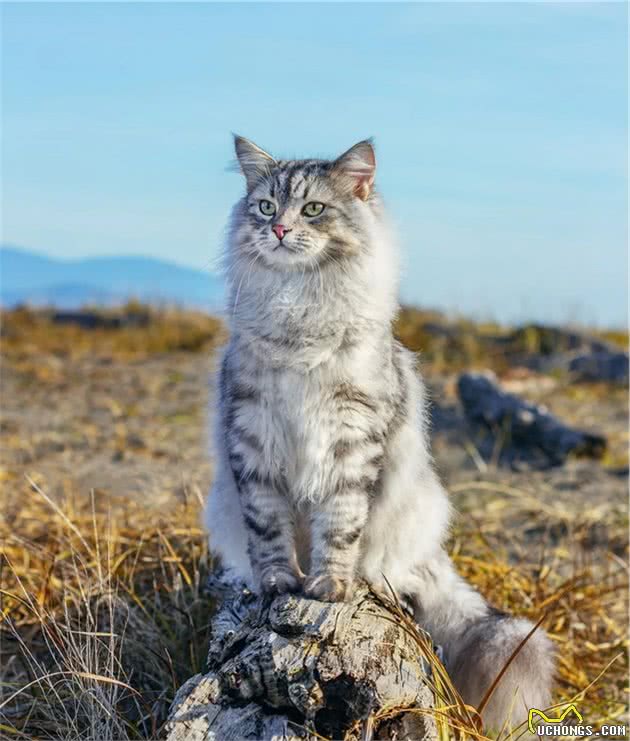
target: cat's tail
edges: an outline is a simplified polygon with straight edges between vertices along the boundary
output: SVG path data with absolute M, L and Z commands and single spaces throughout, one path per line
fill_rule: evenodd
M 442 551 L 437 557 L 413 572 L 419 581 L 414 586 L 414 595 L 405 595 L 412 601 L 417 622 L 428 631 L 435 643 L 442 646 L 446 667 L 453 682 L 466 703 L 478 708 L 488 690 L 512 655 L 535 626 L 527 620 L 511 617 L 490 607 L 476 591 L 456 573 L 448 556 Z M 537 628 L 531 635 L 511 662 L 496 686 L 482 713 L 485 729 L 497 731 L 504 727 L 512 729 L 527 719 L 529 708 L 545 709 L 551 704 L 551 687 L 554 671 L 554 653 L 551 642 L 542 628 Z

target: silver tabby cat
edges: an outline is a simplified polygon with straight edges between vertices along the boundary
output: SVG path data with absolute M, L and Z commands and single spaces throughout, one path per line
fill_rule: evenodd
M 424 386 L 416 372 L 414 356 L 392 337 L 392 321 L 397 311 L 398 259 L 396 242 L 374 186 L 375 156 L 372 143 L 364 140 L 334 160 L 277 160 L 245 138 L 235 137 L 236 154 L 246 182 L 246 194 L 233 209 L 225 264 L 230 288 L 230 337 L 219 373 L 215 441 L 216 475 L 206 511 L 211 546 L 230 575 L 265 593 L 299 592 L 322 601 L 346 600 L 357 577 L 387 592 L 385 580 L 414 607 L 415 617 L 444 648 L 446 665 L 465 700 L 475 705 L 510 655 L 533 626 L 525 620 L 511 618 L 491 608 L 455 571 L 442 545 L 448 532 L 449 510 L 448 498 L 433 469 L 428 442 Z M 549 704 L 553 662 L 550 639 L 540 630 L 533 635 L 504 676 L 484 714 L 487 726 L 500 727 L 508 716 L 521 721 L 528 707 L 544 708 Z

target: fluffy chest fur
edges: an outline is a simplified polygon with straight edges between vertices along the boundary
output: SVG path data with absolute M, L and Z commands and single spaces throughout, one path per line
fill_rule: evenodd
M 258 366 L 304 371 L 328 366 L 331 374 L 344 372 L 338 365 L 340 351 L 351 364 L 357 358 L 350 358 L 345 351 L 367 341 L 366 353 L 370 352 L 370 337 L 380 338 L 390 333 L 391 320 L 396 310 L 396 253 L 384 234 L 376 230 L 377 244 L 367 245 L 362 259 L 340 267 L 332 263 L 307 272 L 291 271 L 283 273 L 271 270 L 255 270 L 238 260 L 232 267 L 235 274 L 232 279 L 230 324 L 237 341 L 233 344 L 252 354 Z M 362 366 L 360 357 L 357 366 L 348 365 L 345 372 L 354 373 Z
M 226 420 L 227 426 L 248 432 L 248 439 L 237 443 L 237 449 L 247 456 L 254 456 L 256 466 L 281 484 L 286 494 L 294 503 L 319 501 L 334 491 L 337 480 L 352 473 L 352 469 L 370 452 L 370 438 L 383 434 L 396 384 L 391 363 L 391 341 L 382 331 L 356 337 L 357 327 L 345 322 L 341 332 L 329 336 L 327 341 L 301 344 L 301 358 L 319 358 L 315 368 L 306 368 L 293 357 L 294 367 L 278 367 L 275 362 L 261 362 L 261 343 L 238 338 L 231 343 L 224 361 L 225 384 L 229 399 Z M 356 446 L 354 453 L 340 454 L 343 446 Z M 280 350 L 273 345 L 277 352 L 272 358 L 277 361 L 279 353 L 290 352 L 285 346 Z M 342 339 L 355 336 L 355 341 Z

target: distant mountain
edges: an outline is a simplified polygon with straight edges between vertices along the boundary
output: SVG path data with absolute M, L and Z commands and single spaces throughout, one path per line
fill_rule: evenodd
M 185 307 L 216 310 L 223 305 L 223 281 L 217 276 L 156 259 L 137 256 L 101 257 L 76 260 L 57 260 L 25 249 L 3 244 L 0 248 L 0 303 L 7 308 L 22 303 L 37 305 L 53 305 L 63 308 L 77 308 L 87 303 L 111 305 L 133 298 L 152 303 L 175 304 Z

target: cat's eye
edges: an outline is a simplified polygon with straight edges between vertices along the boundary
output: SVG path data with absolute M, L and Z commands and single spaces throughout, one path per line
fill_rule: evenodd
M 276 206 L 272 202 L 268 200 L 262 199 L 259 203 L 259 207 L 262 214 L 266 216 L 271 216 L 275 214 L 276 210 Z
M 310 217 L 315 217 L 320 215 L 323 211 L 326 206 L 322 203 L 318 202 L 309 202 L 303 207 L 302 212 L 305 216 Z

